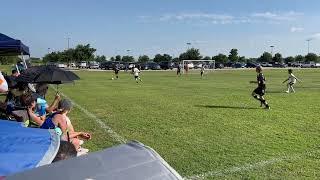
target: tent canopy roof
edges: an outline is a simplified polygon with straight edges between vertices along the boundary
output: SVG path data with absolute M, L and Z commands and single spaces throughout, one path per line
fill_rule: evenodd
M 14 39 L 8 36 L 1 33 L 0 34 L 0 56 L 4 56 L 19 55 L 30 55 L 29 51 L 29 47 L 25 45 L 19 40 Z

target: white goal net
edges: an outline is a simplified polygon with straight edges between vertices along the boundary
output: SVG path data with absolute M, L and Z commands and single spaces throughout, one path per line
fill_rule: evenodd
M 210 71 L 215 69 L 215 61 L 213 60 L 183 60 L 182 63 L 182 72 L 185 73 L 197 73 L 198 71 L 200 72 L 202 67 L 204 67 L 205 71 Z

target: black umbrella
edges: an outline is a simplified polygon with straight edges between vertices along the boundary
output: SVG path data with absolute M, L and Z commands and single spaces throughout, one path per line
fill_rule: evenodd
M 60 85 L 58 84 L 70 83 L 75 82 L 73 81 L 81 79 L 74 73 L 73 72 L 61 69 L 54 66 L 35 66 L 29 68 L 23 72 L 22 73 L 17 79 L 18 82 L 27 83 L 38 83 L 55 84 Z
M 70 83 L 80 79 L 75 73 L 58 68 L 54 66 L 35 66 L 29 68 L 23 72 L 21 74 L 17 79 L 18 82 L 31 83 L 38 83 L 57 84 Z

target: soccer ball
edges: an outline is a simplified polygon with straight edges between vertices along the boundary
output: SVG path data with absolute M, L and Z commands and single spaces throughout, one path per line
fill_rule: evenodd
M 114 78 L 112 78 L 110 79 L 114 80 Z

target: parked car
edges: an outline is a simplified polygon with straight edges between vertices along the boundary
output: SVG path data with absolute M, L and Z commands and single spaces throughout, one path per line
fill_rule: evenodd
M 305 68 L 315 68 L 316 66 L 315 62 L 307 62 L 300 65 L 302 66 L 300 67 Z
M 87 62 L 85 61 L 81 61 L 78 65 L 79 68 L 87 68 Z
M 100 65 L 100 67 L 101 69 L 110 70 L 114 69 L 115 65 L 119 64 L 119 62 L 115 61 L 104 61 L 106 62 L 102 62 Z
M 234 64 L 233 67 L 234 68 L 245 68 L 245 64 L 243 63 L 238 62 Z
M 246 64 L 245 67 L 248 68 L 256 68 L 258 66 L 254 63 L 250 63 L 250 62 Z
M 56 67 L 61 68 L 66 68 L 67 66 L 65 64 L 61 63 L 57 63 L 56 66 Z
M 99 63 L 98 63 L 94 61 L 90 62 L 89 63 L 89 69 L 99 69 Z
M 271 67 L 274 66 L 270 63 L 266 62 L 262 62 L 260 65 L 263 67 Z
M 223 69 L 224 67 L 223 63 L 215 63 L 215 68 L 218 69 Z M 210 67 L 211 69 L 211 66 Z
M 316 63 L 315 66 L 316 68 L 320 68 L 320 63 Z
M 141 67 L 142 70 L 161 70 L 161 69 L 160 65 L 154 62 L 147 62 L 149 63 L 142 64 Z
M 295 67 L 301 67 L 303 65 L 299 62 L 295 62 L 290 64 L 292 65 L 290 66 Z
M 169 61 L 163 61 L 165 62 L 160 62 L 159 64 L 161 68 L 161 69 L 168 70 L 166 69 L 171 69 L 172 70 L 174 66 L 174 63 Z
M 280 63 L 276 62 L 273 64 L 273 67 L 280 68 L 286 68 L 287 66 L 288 65 L 284 63 Z

